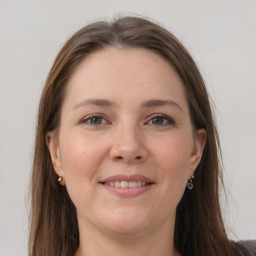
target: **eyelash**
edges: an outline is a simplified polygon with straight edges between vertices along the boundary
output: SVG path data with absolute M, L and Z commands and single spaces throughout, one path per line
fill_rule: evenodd
M 162 114 L 157 114 L 152 117 L 151 118 L 149 121 L 151 121 L 158 118 L 159 119 L 165 120 L 167 123 L 158 125 L 154 125 L 156 126 L 162 126 L 175 125 L 175 121 L 170 117 Z M 153 125 L 155 124 L 151 124 Z
M 97 114 L 97 115 L 95 114 L 93 115 L 91 115 L 81 120 L 82 125 L 83 124 L 86 124 L 94 126 L 98 126 L 103 125 L 102 123 L 100 124 L 92 124 L 91 122 L 91 124 L 88 122 L 95 118 L 100 118 L 101 120 L 105 120 L 105 121 L 104 125 L 105 124 L 110 123 L 105 119 L 107 118 L 105 118 L 101 115 Z
M 97 114 L 98 115 L 94 114 L 96 115 L 91 115 L 81 120 L 80 124 L 85 124 L 94 126 L 98 126 L 103 125 L 111 123 L 109 122 L 101 115 Z M 149 125 L 156 126 L 162 126 L 175 125 L 175 121 L 170 117 L 162 114 L 157 114 L 150 118 L 149 121 L 145 122 L 147 123 L 154 120 L 155 119 L 161 119 L 167 122 L 164 124 L 151 124 Z M 92 120 L 96 118 L 99 118 L 101 121 L 104 120 L 104 123 L 96 124 L 92 123 L 88 123 Z

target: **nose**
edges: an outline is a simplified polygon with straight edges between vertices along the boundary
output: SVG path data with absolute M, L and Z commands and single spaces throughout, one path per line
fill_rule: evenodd
M 148 155 L 148 152 L 145 146 L 145 142 L 143 138 L 143 135 L 139 133 L 137 127 L 118 127 L 114 132 L 113 140 L 112 142 L 112 146 L 110 150 L 110 157 L 115 161 L 122 161 L 126 163 L 139 163 L 145 161 Z

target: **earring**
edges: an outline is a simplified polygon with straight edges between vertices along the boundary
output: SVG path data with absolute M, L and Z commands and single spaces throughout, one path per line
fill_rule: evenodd
M 62 176 L 59 176 L 58 181 L 59 183 L 62 182 L 63 178 Z
M 187 183 L 186 187 L 190 190 L 192 190 L 194 186 L 193 183 L 194 175 L 192 175 L 191 178 Z

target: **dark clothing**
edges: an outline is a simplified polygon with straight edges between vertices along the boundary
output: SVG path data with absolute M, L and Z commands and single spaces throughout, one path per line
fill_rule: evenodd
M 248 240 L 244 241 L 239 241 L 233 244 L 233 247 L 235 252 L 235 256 L 256 256 L 256 240 Z

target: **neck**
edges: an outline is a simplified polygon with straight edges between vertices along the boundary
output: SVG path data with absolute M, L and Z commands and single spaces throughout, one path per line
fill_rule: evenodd
M 103 256 L 101 255 L 110 256 L 153 256 L 157 255 L 166 256 L 180 256 L 180 254 L 175 250 L 173 240 L 174 242 L 174 221 L 169 220 L 161 225 L 150 232 L 141 232 L 140 234 L 136 233 L 136 235 L 118 234 L 119 235 L 100 231 L 94 228 L 87 223 L 82 222 L 84 221 L 79 221 L 80 241 L 79 247 L 75 255 L 76 256 Z

